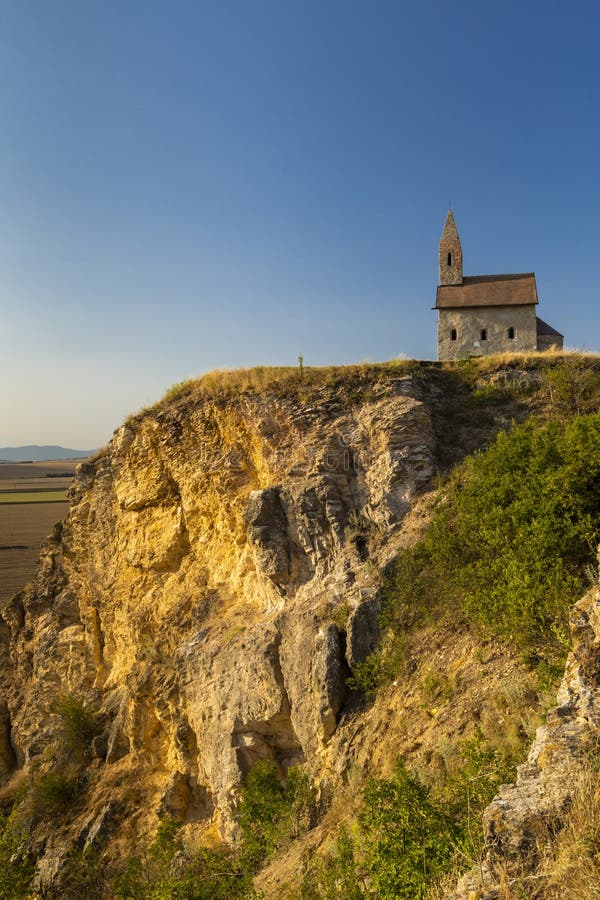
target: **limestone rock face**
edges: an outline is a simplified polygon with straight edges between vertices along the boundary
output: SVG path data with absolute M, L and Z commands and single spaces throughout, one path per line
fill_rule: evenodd
M 226 839 L 235 837 L 233 812 L 239 780 L 260 759 L 274 760 L 283 775 L 290 765 L 305 761 L 317 784 L 337 775 L 331 738 L 340 728 L 351 667 L 364 658 L 377 641 L 375 580 L 369 580 L 366 559 L 383 560 L 412 502 L 436 472 L 436 450 L 431 411 L 411 379 L 392 379 L 382 391 L 377 384 L 366 401 L 349 403 L 342 392 L 324 388 L 308 403 L 247 393 L 225 402 L 188 398 L 171 401 L 125 424 L 97 460 L 81 467 L 70 493 L 70 515 L 45 544 L 34 585 L 0 609 L 0 777 L 8 777 L 14 769 L 38 765 L 56 735 L 55 698 L 69 692 L 96 704 L 106 725 L 92 745 L 87 802 L 61 839 L 88 845 L 110 840 L 111 829 L 152 830 L 161 811 L 193 827 L 215 826 Z M 49 839 L 43 870 L 56 871 L 61 835 Z
M 474 897 L 494 898 L 503 896 L 498 883 L 500 870 L 504 880 L 534 872 L 545 844 L 552 840 L 564 823 L 580 777 L 585 771 L 588 754 L 596 748 L 600 732 L 600 590 L 593 588 L 571 610 L 571 626 L 573 647 L 557 697 L 557 705 L 548 712 L 545 725 L 538 729 L 526 762 L 518 767 L 517 784 L 503 786 L 483 815 L 487 853 L 481 869 L 464 877 L 459 884 L 454 900 L 469 900 Z
M 250 495 L 245 515 L 245 521 L 249 542 L 253 545 L 256 567 L 272 580 L 274 584 L 282 587 L 290 581 L 290 557 L 291 551 L 288 533 L 288 525 L 278 488 L 268 488 L 261 491 L 253 491 Z

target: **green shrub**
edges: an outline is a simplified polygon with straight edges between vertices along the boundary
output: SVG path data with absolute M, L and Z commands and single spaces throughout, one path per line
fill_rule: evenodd
M 244 897 L 248 900 L 256 896 L 250 875 L 241 869 L 239 858 L 225 848 L 201 848 L 191 853 L 185 851 L 178 832 L 180 826 L 165 818 L 159 826 L 154 840 L 144 858 L 133 857 L 129 859 L 123 872 L 112 880 L 112 891 L 117 900 L 233 900 Z
M 249 869 L 255 869 L 267 858 L 272 856 L 289 842 L 311 826 L 315 809 L 313 788 L 306 774 L 299 766 L 288 770 L 285 786 L 280 784 L 275 764 L 261 760 L 247 776 L 241 790 L 238 820 L 242 836 L 242 862 Z
M 364 808 L 360 818 L 363 841 L 364 866 L 377 897 L 383 900 L 387 898 L 417 898 L 424 895 L 425 886 L 442 872 L 453 854 L 453 844 L 458 832 L 451 819 L 431 802 L 428 789 L 399 762 L 391 779 L 369 780 L 364 793 Z
M 365 881 L 359 869 L 356 856 L 358 852 L 357 844 L 347 828 L 341 825 L 334 846 L 328 855 L 309 868 L 300 886 L 299 893 L 299 900 L 338 900 L 342 897 L 346 900 L 360 900 L 364 897 Z
M 372 697 L 381 685 L 393 679 L 402 669 L 407 660 L 410 647 L 410 637 L 407 630 L 394 632 L 387 623 L 383 626 L 384 636 L 378 651 L 372 653 L 362 661 L 354 664 L 351 675 L 347 680 L 347 684 L 350 689 L 360 691 Z M 382 619 L 387 620 L 387 613 L 384 609 Z
M 233 900 L 233 898 L 245 898 L 245 900 L 256 897 L 256 893 L 253 887 L 251 875 L 240 868 L 239 858 L 225 850 L 201 848 L 194 855 L 181 878 L 176 892 L 166 895 L 165 900 L 216 900 Z M 163 900 L 160 895 L 156 900 Z
M 58 817 L 73 808 L 82 794 L 82 788 L 80 779 L 70 773 L 58 770 L 54 770 L 35 777 L 30 784 L 21 811 L 30 825 Z
M 481 857 L 484 846 L 482 814 L 497 792 L 500 784 L 513 782 L 516 777 L 516 767 L 525 750 L 526 735 L 518 749 L 509 747 L 495 747 L 486 740 L 478 729 L 473 737 L 460 742 L 456 748 L 457 762 L 452 772 L 448 773 L 434 792 L 435 802 L 453 820 L 455 827 L 454 840 L 460 869 Z
M 81 896 L 96 897 L 103 897 L 107 896 L 108 883 L 106 866 L 99 856 L 98 852 L 92 849 L 85 850 L 73 849 L 66 858 L 58 876 L 51 886 L 44 888 L 44 900 L 80 900 Z
M 299 893 L 303 900 L 314 898 L 329 900 L 342 897 L 354 900 L 370 896 L 386 900 L 414 900 L 425 896 L 426 889 L 451 863 L 460 832 L 454 820 L 431 800 L 429 789 L 399 761 L 390 779 L 370 779 L 364 789 L 363 806 L 354 836 L 347 828 L 340 828 L 335 846 L 325 859 L 310 868 Z
M 114 879 L 113 887 L 116 897 L 126 900 L 150 900 L 150 898 L 169 898 L 181 880 L 174 875 L 173 868 L 175 856 L 183 851 L 183 845 L 179 833 L 179 825 L 168 818 L 164 818 L 160 822 L 153 841 L 142 858 L 133 856 L 128 859 L 124 871 Z M 183 874 L 180 870 L 179 875 Z
M 81 756 L 89 755 L 93 738 L 101 732 L 101 725 L 97 714 L 88 704 L 71 694 L 64 694 L 54 703 L 53 710 L 59 719 L 59 736 L 63 749 Z
M 423 898 L 440 877 L 451 871 L 458 873 L 473 864 L 480 856 L 483 845 L 482 812 L 495 794 L 500 783 L 514 780 L 518 753 L 493 747 L 480 731 L 453 748 L 454 766 L 433 788 L 427 786 L 399 760 L 389 779 L 369 779 L 363 791 L 361 812 L 353 824 L 340 826 L 333 849 L 310 866 L 303 880 L 299 893 L 301 900 L 359 900 L 364 897 L 376 897 L 382 900 Z
M 14 815 L 9 815 L 0 811 L 0 900 L 22 900 L 30 896 L 30 890 L 35 868 L 34 858 L 28 847 L 27 836 L 20 830 L 16 824 Z
M 457 467 L 451 476 L 425 535 L 416 545 L 402 552 L 388 571 L 383 586 L 382 629 L 406 642 L 406 631 L 444 616 L 479 626 L 531 653 L 539 660 L 563 658 L 568 646 L 568 609 L 586 587 L 585 569 L 594 563 L 600 528 L 600 415 L 596 414 L 564 422 L 552 421 L 543 426 L 529 423 L 499 434 L 489 450 L 474 455 Z M 381 653 L 353 674 L 359 686 L 371 690 L 394 671 L 390 661 L 398 650 L 390 638 Z
M 561 364 L 548 369 L 544 372 L 543 387 L 551 411 L 557 416 L 568 417 L 574 414 L 579 415 L 597 410 L 600 405 L 600 374 L 595 360 L 585 357 L 573 355 L 564 357 Z

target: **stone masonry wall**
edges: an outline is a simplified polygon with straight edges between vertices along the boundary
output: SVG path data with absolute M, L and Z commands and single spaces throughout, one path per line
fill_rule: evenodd
M 563 338 L 558 335 L 542 334 L 537 336 L 537 347 L 538 351 L 552 350 L 563 351 Z
M 462 248 L 455 227 L 445 228 L 440 242 L 439 253 L 439 262 L 440 284 L 445 285 L 454 285 L 462 283 L 463 272 Z M 450 264 L 448 264 L 448 254 L 450 254 Z
M 534 305 L 517 306 L 477 307 L 465 309 L 440 309 L 438 321 L 438 359 L 443 360 L 457 359 L 468 355 L 479 356 L 511 351 L 518 352 L 535 351 L 537 347 L 536 314 Z M 508 333 L 511 326 L 514 330 L 514 338 L 509 338 Z M 481 340 L 481 331 L 485 329 L 487 339 Z M 456 340 L 451 339 L 452 329 L 456 329 Z

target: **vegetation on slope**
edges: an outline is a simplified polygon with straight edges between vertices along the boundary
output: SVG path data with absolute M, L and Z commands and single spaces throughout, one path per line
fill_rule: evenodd
M 562 663 L 568 644 L 567 616 L 570 605 L 581 595 L 586 584 L 586 571 L 593 568 L 600 529 L 600 413 L 565 421 L 551 421 L 543 425 L 531 422 L 499 434 L 490 449 L 467 459 L 455 469 L 440 496 L 427 532 L 417 544 L 405 550 L 389 569 L 384 583 L 382 624 L 389 634 L 383 649 L 354 674 L 357 683 L 368 690 L 396 672 L 407 630 L 440 617 L 458 617 L 465 625 L 482 627 L 523 650 L 534 662 Z
M 458 763 L 428 785 L 423 772 L 412 772 L 399 759 L 391 776 L 387 778 L 370 778 L 363 789 L 358 815 L 341 823 L 326 853 L 320 858 L 309 863 L 300 888 L 285 895 L 296 900 L 326 900 L 376 898 L 380 900 L 415 900 L 429 896 L 446 873 L 462 871 L 482 856 L 483 845 L 481 814 L 496 792 L 499 784 L 513 779 L 526 736 L 519 744 L 494 747 L 481 730 L 477 729 L 473 738 L 463 741 L 456 749 Z
M 567 414 L 584 412 L 587 402 L 592 395 L 597 395 L 600 370 L 600 357 L 582 353 L 562 354 L 549 352 L 527 354 L 509 353 L 487 357 L 476 357 L 444 362 L 407 359 L 402 358 L 380 363 L 363 362 L 359 364 L 334 366 L 261 366 L 228 370 L 213 370 L 201 376 L 174 384 L 157 404 L 140 413 L 155 412 L 172 402 L 183 400 L 225 400 L 247 393 L 305 398 L 324 387 L 342 388 L 351 400 L 353 388 L 406 376 L 415 376 L 423 382 L 438 372 L 451 373 L 473 388 L 478 379 L 491 375 L 530 372 L 544 375 L 544 386 L 554 403 L 562 406 Z M 493 390 L 482 397 L 486 399 L 497 392 Z
M 521 650 L 525 664 L 533 667 L 542 685 L 560 673 L 568 645 L 567 610 L 586 588 L 586 568 L 593 571 L 600 526 L 600 414 L 541 424 L 532 422 L 500 434 L 488 451 L 469 458 L 453 472 L 439 498 L 429 527 L 418 544 L 401 552 L 385 577 L 382 622 L 386 636 L 381 649 L 354 675 L 354 681 L 370 692 L 401 670 L 410 645 L 410 633 L 440 618 L 450 619 L 456 629 L 473 628 L 493 633 Z M 462 872 L 480 859 L 482 848 L 481 814 L 502 782 L 512 781 L 531 735 L 521 728 L 515 741 L 499 716 L 495 738 L 477 728 L 473 738 L 462 743 L 459 766 L 433 779 L 430 772 L 410 773 L 400 761 L 391 779 L 370 779 L 364 791 L 359 816 L 341 825 L 328 853 L 309 866 L 299 896 L 304 900 L 333 900 L 338 897 L 365 898 L 415 898 L 433 896 L 443 872 Z M 583 891 L 598 871 L 597 856 L 588 843 L 596 840 L 597 822 L 591 822 L 589 810 L 597 804 L 596 792 L 579 792 L 588 802 L 587 815 L 577 800 L 577 815 L 546 864 L 546 887 Z M 585 850 L 585 880 L 576 862 L 573 841 L 578 839 Z
M 316 812 L 314 793 L 307 775 L 301 768 L 290 769 L 283 785 L 274 765 L 266 761 L 259 763 L 248 775 L 241 787 L 239 801 L 240 849 L 236 852 L 222 845 L 204 846 L 191 850 L 185 847 L 180 835 L 180 824 L 168 818 L 161 819 L 153 842 L 141 852 L 134 852 L 120 865 L 106 865 L 93 846 L 86 849 L 74 848 L 53 885 L 44 889 L 45 900 L 75 900 L 87 891 L 89 896 L 125 900 L 226 900 L 259 898 L 252 885 L 252 878 L 265 860 L 272 857 L 314 824 Z M 5 900 L 21 900 L 31 895 L 35 868 L 32 855 L 27 851 L 26 837 L 19 825 L 24 805 L 17 803 L 11 816 L 0 820 L 0 899 Z M 81 742 L 85 735 L 91 740 L 94 721 L 86 708 L 71 696 L 61 701 L 66 734 L 71 736 L 71 747 L 85 756 L 87 745 Z M 43 806 L 43 816 L 59 816 L 67 809 L 62 803 L 58 808 Z M 25 798 L 31 798 L 32 791 L 39 801 L 39 789 L 30 785 Z M 62 776 L 54 772 L 44 776 L 55 781 Z M 64 801 L 65 791 L 60 789 L 56 794 Z M 69 794 L 68 803 L 73 804 L 77 799 Z
M 593 563 L 600 525 L 600 453 L 599 376 L 597 359 L 536 357 L 504 359 L 502 380 L 484 380 L 498 372 L 498 360 L 468 360 L 443 366 L 412 361 L 331 369 L 258 369 L 233 373 L 215 373 L 174 388 L 154 411 L 188 400 L 226 400 L 245 391 L 267 392 L 305 402 L 325 387 L 341 391 L 349 405 L 368 399 L 374 383 L 410 374 L 424 387 L 454 391 L 464 405 L 440 414 L 439 430 L 459 424 L 482 424 L 498 435 L 489 449 L 459 463 L 440 490 L 429 527 L 417 545 L 402 552 L 384 576 L 382 622 L 385 638 L 380 651 L 354 672 L 354 683 L 371 692 L 402 669 L 411 632 L 442 617 L 458 630 L 469 628 L 495 634 L 520 650 L 524 660 L 546 683 L 559 669 L 567 648 L 566 613 L 585 587 L 587 566 Z M 304 882 L 289 895 L 309 900 L 336 898 L 424 898 L 444 872 L 462 868 L 477 857 L 481 844 L 480 814 L 502 780 L 511 780 L 529 736 L 524 730 L 515 742 L 495 742 L 480 729 L 458 748 L 458 763 L 438 778 L 409 771 L 400 761 L 390 778 L 369 780 L 363 789 L 360 815 L 342 825 L 322 861 L 311 861 Z M 56 897 L 78 896 L 102 884 L 103 896 L 134 900 L 164 900 L 255 896 L 251 876 L 315 821 L 316 811 L 308 779 L 297 769 L 281 784 L 274 768 L 262 763 L 248 776 L 240 797 L 241 848 L 237 854 L 216 846 L 191 852 L 182 845 L 176 824 L 164 820 L 150 848 L 129 860 L 122 872 L 109 872 L 93 851 L 75 851 L 56 888 Z M 67 815 L 86 790 L 85 761 L 97 727 L 93 714 L 74 698 L 63 698 L 56 710 L 62 722 L 62 740 L 73 751 L 74 767 L 57 750 L 54 770 L 35 776 L 0 832 L 0 860 L 7 871 L 0 897 L 26 897 L 33 870 L 22 829 Z M 494 415 L 499 408 L 523 418 L 533 412 L 531 421 L 505 430 Z M 509 374 L 529 371 L 534 377 L 512 383 Z M 457 441 L 456 459 L 468 449 L 451 433 L 447 442 Z
M 600 381 L 594 367 L 577 362 L 547 371 L 538 389 L 546 402 L 538 418 L 499 433 L 489 449 L 469 457 L 455 468 L 437 497 L 431 520 L 421 539 L 398 556 L 383 577 L 381 626 L 384 636 L 380 650 L 354 671 L 354 684 L 371 693 L 401 671 L 411 645 L 411 634 L 423 626 L 443 619 L 458 630 L 467 628 L 495 635 L 521 651 L 524 663 L 536 671 L 539 683 L 549 683 L 560 674 L 568 646 L 567 612 L 594 576 L 600 525 L 600 414 L 588 411 L 598 408 Z M 320 863 L 308 869 L 303 898 L 334 898 L 341 884 L 350 897 L 406 898 L 430 896 L 441 870 L 460 871 L 477 861 L 481 846 L 480 816 L 501 781 L 514 780 L 514 765 L 527 745 L 527 734 L 522 734 L 521 746 L 496 745 L 478 729 L 475 738 L 463 747 L 463 766 L 458 772 L 419 788 L 414 776 L 400 765 L 391 781 L 372 781 L 364 793 L 362 810 L 351 829 L 343 825 L 333 847 Z M 561 837 L 556 854 L 548 856 L 546 886 L 579 889 L 573 880 L 574 856 L 563 850 L 581 824 L 580 820 Z M 586 884 L 598 871 L 594 853 L 586 852 Z M 478 390 L 490 400 L 498 389 L 495 385 Z M 411 797 L 420 796 L 419 813 L 411 807 Z M 588 836 L 597 830 L 587 815 Z M 389 839 L 400 826 L 402 834 Z

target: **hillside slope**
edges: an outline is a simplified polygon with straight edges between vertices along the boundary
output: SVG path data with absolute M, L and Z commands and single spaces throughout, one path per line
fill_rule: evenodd
M 303 765 L 316 789 L 316 826 L 297 842 L 298 852 L 264 870 L 257 883 L 267 895 L 278 896 L 343 816 L 338 804 L 351 806 L 366 775 L 389 774 L 399 753 L 416 769 L 444 766 L 444 751 L 498 714 L 520 715 L 533 729 L 541 700 L 533 695 L 519 656 L 511 647 L 440 620 L 416 631 L 401 679 L 382 688 L 373 701 L 350 688 L 349 681 L 379 642 L 380 570 L 415 538 L 428 518 L 427 493 L 456 460 L 486 444 L 513 420 L 539 414 L 552 399 L 543 371 L 563 364 L 553 359 L 442 367 L 410 363 L 324 372 L 266 374 L 263 385 L 239 376 L 183 385 L 157 406 L 129 419 L 95 460 L 81 466 L 71 491 L 70 515 L 45 545 L 34 584 L 1 609 L 1 696 L 0 763 L 5 803 L 15 799 L 36 857 L 37 881 L 49 895 L 70 861 L 72 847 L 94 848 L 106 867 L 117 867 L 135 847 L 150 842 L 161 817 L 179 821 L 184 845 L 238 841 L 237 812 L 241 780 L 260 760 L 272 762 L 282 779 L 291 767 Z M 65 753 L 65 713 L 95 711 L 84 754 Z M 434 681 L 441 671 L 453 683 L 452 698 L 442 696 Z M 48 785 L 62 778 L 59 800 L 48 802 Z M 514 698 L 503 695 L 503 684 L 520 685 Z M 15 795 L 25 778 L 28 794 Z M 107 886 L 98 896 L 115 896 Z

